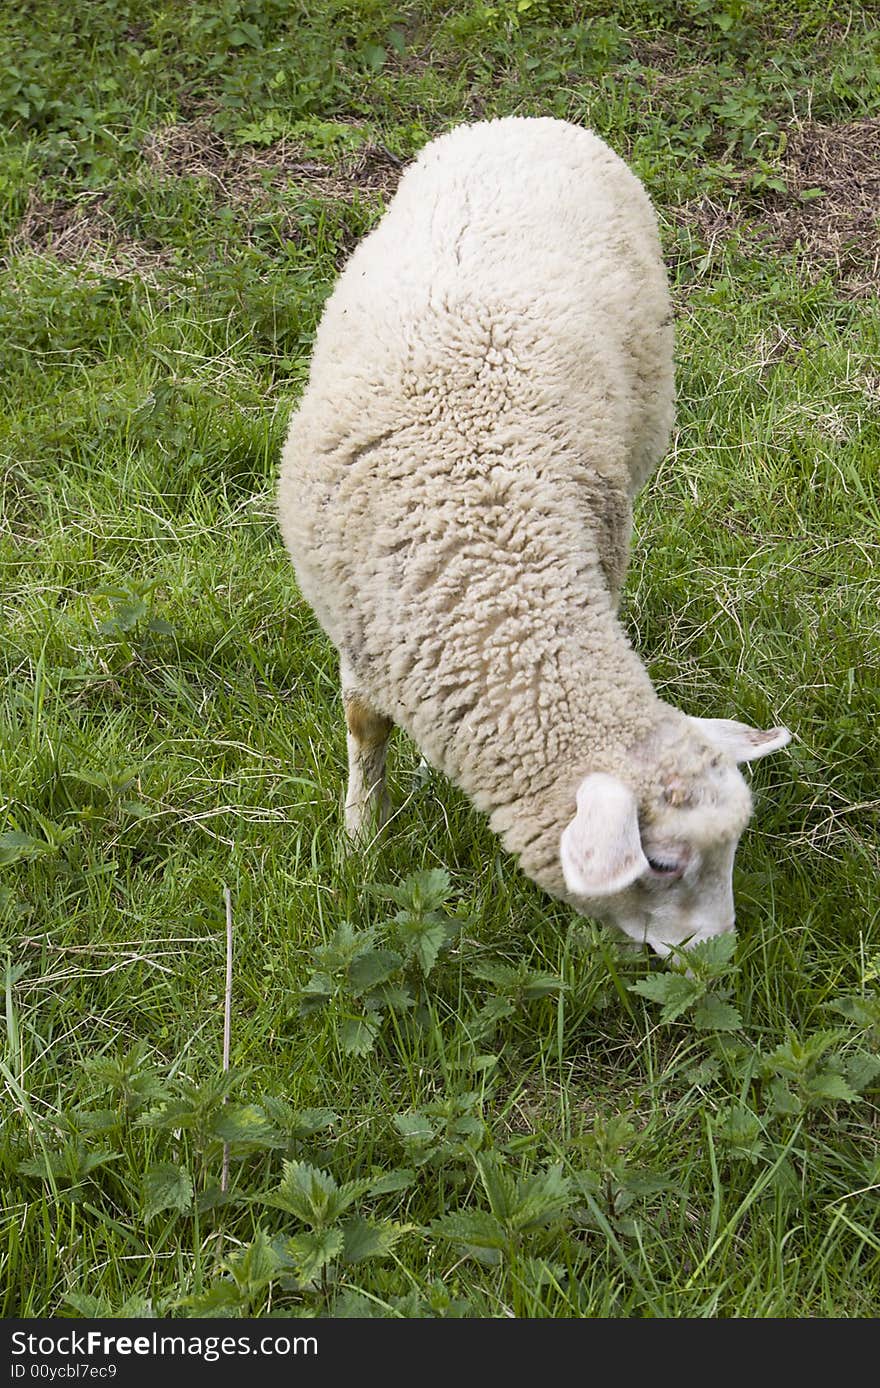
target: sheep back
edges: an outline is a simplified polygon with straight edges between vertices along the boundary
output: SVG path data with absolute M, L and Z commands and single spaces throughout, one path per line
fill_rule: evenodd
M 586 706 L 594 741 L 609 731 L 622 743 L 645 731 L 627 723 L 648 678 L 629 646 L 609 630 L 628 558 L 632 498 L 664 451 L 673 415 L 672 329 L 668 291 L 653 211 L 639 180 L 595 134 L 557 120 L 509 118 L 456 129 L 428 145 L 407 172 L 379 226 L 354 250 L 327 303 L 316 337 L 308 385 L 291 423 L 282 461 L 278 514 L 302 592 L 342 655 L 364 697 L 410 733 L 430 761 L 468 791 L 480 809 L 509 805 L 557 779 L 561 762 L 574 757 Z

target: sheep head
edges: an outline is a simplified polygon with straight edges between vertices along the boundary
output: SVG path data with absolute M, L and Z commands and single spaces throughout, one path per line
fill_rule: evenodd
M 619 776 L 596 771 L 584 778 L 576 790 L 576 813 L 561 835 L 560 852 L 563 875 L 571 899 L 582 912 L 610 923 L 636 942 L 648 944 L 660 955 L 735 928 L 732 871 L 737 844 L 751 813 L 751 794 L 736 763 L 756 760 L 786 745 L 791 735 L 785 727 L 763 731 L 729 720 L 686 718 L 675 722 L 674 746 L 677 765 L 670 768 L 670 757 L 661 760 L 659 775 L 647 781 L 650 788 L 640 794 Z M 648 750 L 635 749 L 633 782 L 646 784 L 641 771 Z

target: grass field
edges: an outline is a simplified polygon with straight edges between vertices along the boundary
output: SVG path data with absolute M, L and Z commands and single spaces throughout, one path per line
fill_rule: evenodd
M 443 1317 L 872 1317 L 880 1313 L 880 966 L 878 828 L 880 460 L 880 9 L 815 0 L 529 0 L 402 3 L 329 0 L 94 0 L 87 6 L 24 0 L 0 14 L 0 414 L 2 690 L 0 697 L 0 963 L 4 976 L 0 1158 L 0 1309 L 5 1317 L 104 1314 Z M 350 249 L 380 215 L 403 165 L 427 139 L 461 120 L 510 113 L 559 115 L 593 127 L 635 167 L 658 207 L 676 301 L 679 420 L 671 452 L 640 503 L 624 616 L 662 694 L 689 712 L 792 727 L 794 744 L 751 773 L 757 812 L 737 857 L 738 947 L 705 949 L 691 978 L 618 948 L 609 934 L 538 893 L 500 851 L 481 817 L 397 735 L 391 771 L 396 817 L 382 842 L 356 853 L 340 837 L 345 736 L 333 652 L 297 591 L 273 518 L 276 459 L 323 301 Z M 231 1071 L 222 1073 L 227 889 L 234 934 Z

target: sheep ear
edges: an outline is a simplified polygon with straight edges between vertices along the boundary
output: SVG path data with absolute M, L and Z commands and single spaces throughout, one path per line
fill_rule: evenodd
M 710 743 L 737 762 L 746 762 L 759 759 L 783 747 L 790 741 L 791 733 L 786 727 L 779 727 L 768 730 L 760 730 L 739 722 L 723 719 L 706 719 L 693 717 L 691 721 Z
M 613 894 L 629 885 L 647 869 L 648 863 L 641 846 L 638 824 L 638 806 L 634 793 L 615 777 L 602 773 L 593 773 L 581 783 L 576 796 L 577 812 L 562 834 L 560 844 L 561 862 L 567 889 L 577 896 L 601 897 Z

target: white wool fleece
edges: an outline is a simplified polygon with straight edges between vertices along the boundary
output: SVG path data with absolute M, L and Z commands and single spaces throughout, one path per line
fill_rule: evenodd
M 364 701 L 408 731 L 429 761 L 465 790 L 528 874 L 551 893 L 570 899 L 560 864 L 560 838 L 575 812 L 577 786 L 593 772 L 617 775 L 633 790 L 644 822 L 660 819 L 663 787 L 703 776 L 718 752 L 687 718 L 659 700 L 615 616 L 629 551 L 632 499 L 665 450 L 674 412 L 671 308 L 653 211 L 639 180 L 597 136 L 559 120 L 510 118 L 457 128 L 428 146 L 406 173 L 382 222 L 353 253 L 329 300 L 319 327 L 308 384 L 283 449 L 279 517 L 303 593 L 341 654 L 347 675 Z M 736 837 L 750 814 L 745 783 L 719 811 Z

